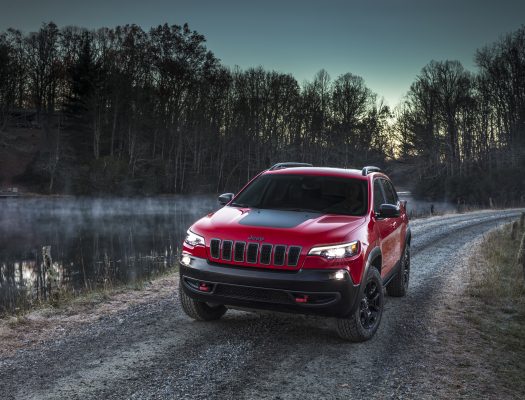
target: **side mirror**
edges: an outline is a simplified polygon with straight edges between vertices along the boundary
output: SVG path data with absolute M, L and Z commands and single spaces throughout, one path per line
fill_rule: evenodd
M 231 201 L 233 199 L 234 195 L 233 193 L 224 193 L 219 196 L 218 199 L 219 204 L 224 206 L 225 205 Z
M 400 216 L 400 212 L 399 208 L 395 205 L 389 204 L 381 204 L 380 206 L 379 213 L 376 215 L 380 218 L 393 218 L 398 217 Z

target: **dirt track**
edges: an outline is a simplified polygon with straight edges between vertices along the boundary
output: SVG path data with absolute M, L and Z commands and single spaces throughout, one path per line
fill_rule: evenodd
M 474 376 L 470 382 L 455 382 L 453 376 L 444 377 L 434 374 L 436 355 L 428 357 L 429 352 L 442 354 L 445 368 L 447 363 L 447 349 L 433 348 L 432 337 L 434 310 L 442 306 L 445 285 L 453 284 L 459 287 L 464 259 L 472 243 L 485 232 L 519 215 L 518 210 L 486 211 L 412 221 L 412 269 L 409 296 L 401 299 L 386 297 L 385 311 L 379 331 L 371 341 L 359 344 L 345 343 L 337 337 L 331 319 L 272 313 L 250 313 L 230 310 L 221 321 L 210 323 L 193 322 L 183 314 L 178 303 L 176 289 L 172 295 L 157 298 L 71 330 L 67 335 L 32 348 L 18 350 L 14 355 L 0 360 L 0 398 L 10 399 L 65 398 L 72 399 L 107 398 L 111 399 L 236 398 L 306 399 L 333 398 L 430 398 L 449 394 L 477 398 L 487 396 L 492 384 Z

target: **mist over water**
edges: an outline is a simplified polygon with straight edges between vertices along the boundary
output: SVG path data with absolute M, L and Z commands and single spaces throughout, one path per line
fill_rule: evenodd
M 36 302 L 50 300 L 65 293 L 77 293 L 88 290 L 136 282 L 156 275 L 175 265 L 178 252 L 188 227 L 199 218 L 219 208 L 215 195 L 185 196 L 123 199 L 97 198 L 0 198 L 0 314 L 29 308 Z M 408 201 L 408 213 L 413 217 L 430 215 L 431 205 L 435 213 L 455 212 L 454 206 L 449 203 L 418 201 L 408 192 L 400 192 L 400 198 Z
M 0 314 L 26 308 L 41 300 L 46 300 L 65 292 L 80 292 L 85 290 L 133 282 L 153 276 L 175 265 L 177 254 L 187 229 L 195 220 L 218 208 L 215 196 L 180 196 L 172 197 L 121 199 L 35 198 L 22 198 L 0 199 Z
M 419 217 L 424 217 L 439 214 L 453 213 L 459 210 L 458 209 L 457 206 L 450 202 L 446 201 L 431 201 L 416 199 L 410 192 L 406 191 L 407 192 L 398 192 L 398 195 L 401 200 L 407 200 L 407 212 L 410 218 Z

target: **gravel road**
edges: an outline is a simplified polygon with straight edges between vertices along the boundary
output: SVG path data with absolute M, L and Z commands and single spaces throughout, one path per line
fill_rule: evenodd
M 433 312 L 443 301 L 443 287 L 451 280 L 458 279 L 455 273 L 471 243 L 489 230 L 518 216 L 521 210 L 484 211 L 412 221 L 412 271 L 409 294 L 406 298 L 387 298 L 380 329 L 371 341 L 358 344 L 347 343 L 338 339 L 331 319 L 275 313 L 250 313 L 231 309 L 221 321 L 209 323 L 193 322 L 183 314 L 178 303 L 176 288 L 172 298 L 151 301 L 87 324 L 63 337 L 32 348 L 18 350 L 14 355 L 0 360 L 0 398 L 7 399 L 122 399 L 221 399 L 238 398 L 273 399 L 432 398 L 439 381 L 434 375 L 421 373 L 431 366 L 427 357 L 429 325 Z M 471 395 L 476 396 L 474 384 Z

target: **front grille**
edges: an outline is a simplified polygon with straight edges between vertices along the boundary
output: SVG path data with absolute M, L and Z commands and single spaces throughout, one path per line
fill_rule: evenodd
M 296 266 L 298 262 L 301 250 L 301 247 L 296 246 L 292 246 L 289 248 L 288 257 L 288 265 L 291 266 Z
M 284 265 L 285 259 L 286 246 L 282 245 L 277 245 L 276 247 L 275 245 L 274 256 L 274 265 L 279 266 L 280 266 Z
M 255 263 L 257 262 L 257 258 L 259 245 L 256 243 L 251 243 L 249 244 L 248 244 L 246 257 L 248 263 Z
M 229 240 L 223 240 L 216 238 L 210 240 L 210 258 L 213 260 L 220 260 L 233 262 L 265 265 L 297 267 L 301 252 L 301 246 L 274 245 L 266 243 L 261 244 L 253 242 L 248 243 L 241 241 L 236 242 Z
M 223 284 L 217 284 L 214 293 L 216 295 L 234 298 L 275 303 L 286 304 L 293 304 L 293 299 L 285 293 L 277 290 L 258 288 L 243 286 L 238 286 Z
M 236 242 L 235 244 L 234 257 L 234 261 L 239 262 L 243 262 L 244 260 L 244 252 L 246 243 L 244 242 Z
M 260 263 L 263 264 L 268 265 L 271 263 L 271 259 L 272 245 L 268 244 L 263 244 L 261 248 Z
M 225 260 L 230 261 L 232 257 L 232 250 L 233 242 L 230 240 L 225 240 L 224 242 L 223 240 L 222 255 L 222 259 Z
M 210 245 L 210 253 L 212 258 L 218 259 L 220 256 L 220 240 L 218 239 L 212 239 Z

